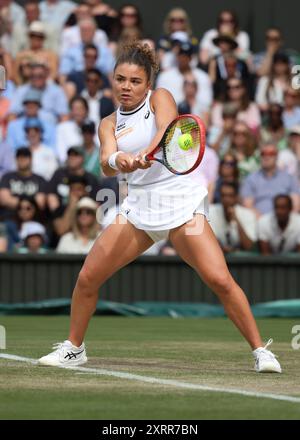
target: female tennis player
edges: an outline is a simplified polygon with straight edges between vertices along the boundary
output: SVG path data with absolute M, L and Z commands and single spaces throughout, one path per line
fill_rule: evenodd
M 38 360 L 39 364 L 53 366 L 71 366 L 83 364 L 88 361 L 83 340 L 90 320 L 95 310 L 100 286 L 117 271 L 135 259 L 157 241 L 168 238 L 184 261 L 193 268 L 218 297 L 222 303 L 228 315 L 252 348 L 256 372 L 281 372 L 281 368 L 273 353 L 267 349 L 272 340 L 264 347 L 247 299 L 245 295 L 229 273 L 223 254 L 207 220 L 207 189 L 197 186 L 188 175 L 176 176 L 160 163 L 145 160 L 145 155 L 153 151 L 160 141 L 169 125 L 177 116 L 177 109 L 173 98 L 169 92 L 164 89 L 151 91 L 151 81 L 157 68 L 154 57 L 149 47 L 145 45 L 135 44 L 125 47 L 115 65 L 113 88 L 120 105 L 117 111 L 101 121 L 99 132 L 101 146 L 101 165 L 106 176 L 114 176 L 121 172 L 127 174 L 128 194 L 115 221 L 98 238 L 86 259 L 77 281 L 72 298 L 70 332 L 67 340 L 54 346 L 54 351 Z

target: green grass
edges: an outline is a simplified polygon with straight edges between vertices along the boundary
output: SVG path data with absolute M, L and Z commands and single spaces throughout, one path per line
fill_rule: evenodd
M 278 354 L 284 370 L 282 375 L 257 375 L 253 370 L 253 359 L 250 350 L 230 321 L 223 319 L 122 318 L 116 317 L 94 317 L 90 325 L 86 340 L 89 359 L 87 366 L 144 375 L 158 378 L 171 379 L 204 385 L 294 396 L 300 396 L 299 352 L 291 349 L 291 328 L 300 321 L 280 319 L 258 320 L 259 326 L 266 341 L 271 335 L 275 341 L 273 351 Z M 195 419 L 300 419 L 300 404 L 216 392 L 194 391 L 155 384 L 149 384 L 106 376 L 84 374 L 60 369 L 34 366 L 24 363 L 0 359 L 0 419 Z M 7 349 L 0 352 L 36 358 L 49 352 L 53 343 L 65 339 L 68 329 L 68 317 L 0 317 L 0 324 L 7 328 Z

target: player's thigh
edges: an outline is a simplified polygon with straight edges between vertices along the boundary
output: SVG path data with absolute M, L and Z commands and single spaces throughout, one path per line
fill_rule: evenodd
M 169 238 L 177 252 L 185 262 L 195 269 L 204 281 L 211 287 L 222 286 L 231 284 L 232 278 L 228 270 L 224 255 L 214 234 L 209 224 L 204 216 L 197 214 L 191 221 L 181 226 L 170 231 Z
M 98 237 L 91 250 L 86 258 L 84 265 L 81 271 L 81 276 L 98 285 L 103 283 L 114 273 L 119 269 L 123 267 L 135 259 L 154 243 L 145 232 L 136 228 L 123 217 L 120 214 L 113 223 L 105 229 L 103 233 Z

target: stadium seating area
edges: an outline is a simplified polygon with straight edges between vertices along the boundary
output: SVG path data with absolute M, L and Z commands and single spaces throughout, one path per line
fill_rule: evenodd
M 103 175 L 99 161 L 99 142 L 96 129 L 102 119 L 119 107 L 112 93 L 114 63 L 124 44 L 137 40 L 149 45 L 157 54 L 160 70 L 153 82 L 153 88 L 164 87 L 173 94 L 180 114 L 193 113 L 201 117 L 207 126 L 207 148 L 202 164 L 191 176 L 197 185 L 206 185 L 209 194 L 211 225 L 225 253 L 248 251 L 265 255 L 300 252 L 300 94 L 292 75 L 292 66 L 296 64 L 295 53 L 285 49 L 283 31 L 274 27 L 265 30 L 265 45 L 258 54 L 251 52 L 251 37 L 239 25 L 239 19 L 233 11 L 223 10 L 216 19 L 216 26 L 201 35 L 191 27 L 188 12 L 180 8 L 171 9 L 165 18 L 160 38 L 156 42 L 143 33 L 143 18 L 137 6 L 125 3 L 118 11 L 100 0 L 88 0 L 77 3 L 67 0 L 26 0 L 22 6 L 10 0 L 1 0 L 0 5 L 0 65 L 6 69 L 6 88 L 0 92 L 0 252 L 37 253 L 55 252 L 64 253 L 87 253 L 95 240 L 114 218 L 116 207 L 112 206 L 101 216 L 99 212 L 103 194 L 113 194 L 117 205 L 127 195 L 123 177 L 109 178 Z M 170 242 L 160 242 L 147 251 L 149 255 L 176 255 Z

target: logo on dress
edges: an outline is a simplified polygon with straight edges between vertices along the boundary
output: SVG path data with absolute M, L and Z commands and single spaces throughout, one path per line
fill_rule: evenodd
M 128 215 L 129 214 L 131 210 L 130 209 L 126 209 L 128 210 L 125 210 L 126 215 Z
M 145 119 L 148 119 L 150 115 L 150 112 L 149 109 L 145 115 Z
M 120 124 L 116 127 L 116 131 L 119 131 L 125 128 L 126 127 L 126 123 L 124 122 Z

